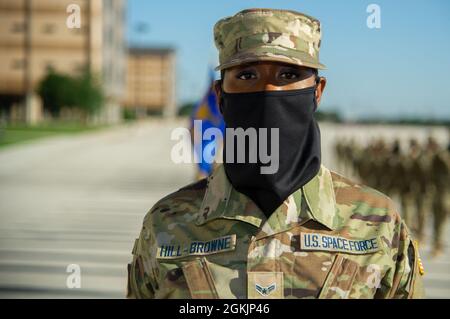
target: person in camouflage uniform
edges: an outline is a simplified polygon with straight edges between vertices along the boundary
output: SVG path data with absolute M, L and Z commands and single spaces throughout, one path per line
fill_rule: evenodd
M 399 184 L 400 180 L 394 176 L 397 174 L 396 169 L 400 160 L 401 148 L 399 138 L 395 138 L 390 148 L 388 159 L 387 157 L 386 162 L 386 168 L 383 174 L 390 177 L 385 179 L 386 183 L 387 183 L 386 187 L 387 189 L 386 194 L 391 197 L 397 196 L 399 193 Z
M 450 202 L 450 156 L 448 151 L 444 148 L 440 148 L 438 144 L 431 137 L 428 141 L 428 149 L 433 155 L 431 161 L 431 174 L 430 178 L 433 189 L 432 209 L 433 215 L 433 245 L 432 256 L 436 257 L 442 254 L 444 246 L 443 237 L 449 211 Z
M 401 162 L 402 168 L 397 176 L 401 181 L 403 191 L 401 195 L 402 209 L 404 213 L 404 218 L 406 223 L 413 231 L 417 231 L 419 226 L 419 220 L 423 219 L 424 208 L 423 206 L 426 193 L 421 192 L 425 192 L 426 180 L 424 185 L 423 183 L 424 174 L 427 174 L 422 170 L 426 168 L 422 165 L 423 152 L 417 140 L 413 138 L 409 142 L 409 148 L 407 153 L 402 158 Z M 404 178 L 404 176 L 408 176 L 408 178 Z
M 402 153 L 399 155 L 399 159 L 395 162 L 395 166 L 393 169 L 395 173 L 392 177 L 396 182 L 399 195 L 403 219 L 409 228 L 413 224 L 414 212 L 413 210 L 414 206 L 414 179 L 415 173 L 412 169 L 414 160 L 411 154 L 413 153 L 410 146 L 407 152 Z M 409 176 L 411 178 L 406 179 L 405 176 Z
M 429 215 L 432 210 L 432 202 L 436 191 L 431 178 L 434 152 L 430 147 L 421 147 L 417 144 L 416 146 L 419 150 L 416 152 L 418 153 L 414 160 L 413 169 L 414 174 L 412 176 L 413 182 L 415 186 L 414 188 L 415 192 L 414 196 L 416 205 L 417 226 L 416 228 L 418 241 L 423 244 L 425 237 L 425 229 Z
M 288 196 L 280 206 L 268 216 L 248 197 L 235 189 L 226 175 L 224 165 L 218 165 L 210 176 L 180 189 L 157 202 L 145 216 L 142 229 L 134 244 L 132 261 L 128 266 L 128 297 L 133 298 L 373 298 L 414 298 L 423 296 L 422 279 L 422 268 L 416 245 L 390 198 L 374 189 L 341 176 L 321 164 L 318 173 L 305 184 Z M 215 39 L 219 52 L 219 69 L 226 72 L 244 63 L 265 62 L 296 65 L 301 68 L 320 69 L 324 67 L 318 60 L 320 41 L 320 24 L 318 20 L 294 11 L 267 9 L 249 9 L 219 21 L 214 28 Z

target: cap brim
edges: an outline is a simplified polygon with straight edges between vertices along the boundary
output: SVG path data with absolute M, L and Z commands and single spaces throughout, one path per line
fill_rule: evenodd
M 260 61 L 268 61 L 279 62 L 302 66 L 321 70 L 326 69 L 326 66 L 322 64 L 310 55 L 308 53 L 276 46 L 263 46 L 243 51 L 242 51 L 234 55 L 216 67 L 215 70 L 218 71 L 238 65 L 248 63 Z

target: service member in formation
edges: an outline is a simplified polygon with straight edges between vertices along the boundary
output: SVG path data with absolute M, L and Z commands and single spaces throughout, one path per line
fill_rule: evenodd
M 321 32 L 320 21 L 296 11 L 265 9 L 247 9 L 217 22 L 214 28 L 215 44 L 219 51 L 221 79 L 216 82 L 216 91 L 227 128 L 244 130 L 255 128 L 259 139 L 264 139 L 262 127 L 278 133 L 278 145 L 270 144 L 272 153 L 279 149 L 278 168 L 272 171 L 264 158 L 242 163 L 232 159 L 238 149 L 231 148 L 226 140 L 223 155 L 224 161 L 206 178 L 182 188 L 158 201 L 146 215 L 140 235 L 134 244 L 132 261 L 128 266 L 128 297 L 143 298 L 415 298 L 423 296 L 422 279 L 423 269 L 415 242 L 390 198 L 376 190 L 348 179 L 325 167 L 321 162 L 321 146 L 319 127 L 314 117 L 325 87 L 326 79 L 318 75 L 318 69 L 325 68 L 319 61 Z M 244 145 L 246 155 L 250 154 L 252 144 Z

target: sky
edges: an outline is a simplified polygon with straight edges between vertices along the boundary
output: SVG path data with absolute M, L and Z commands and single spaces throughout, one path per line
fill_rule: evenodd
M 199 100 L 205 92 L 208 82 L 208 70 L 218 65 L 218 53 L 213 42 L 213 26 L 221 18 L 233 15 L 243 9 L 258 7 L 296 10 L 320 19 L 322 26 L 322 42 L 319 60 L 328 67 L 319 73 L 328 80 L 320 108 L 324 111 L 337 111 L 347 120 L 376 117 L 391 118 L 405 117 L 450 120 L 450 1 L 446 0 L 305 0 L 170 0 L 161 1 L 147 0 L 128 0 L 127 15 L 127 40 L 129 46 L 173 47 L 176 51 L 177 99 L 179 105 Z M 367 27 L 367 18 L 372 14 L 366 10 L 371 3 L 380 7 L 381 28 L 371 28 Z M 146 25 L 147 32 L 139 32 L 139 25 Z

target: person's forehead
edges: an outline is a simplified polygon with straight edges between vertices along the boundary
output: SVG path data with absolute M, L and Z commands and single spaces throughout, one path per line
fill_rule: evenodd
M 312 69 L 307 67 L 294 64 L 281 62 L 273 61 L 254 61 L 252 62 L 244 63 L 225 69 L 226 70 L 238 70 L 249 67 L 265 67 L 269 66 L 276 67 L 290 67 L 298 70 L 311 71 Z

